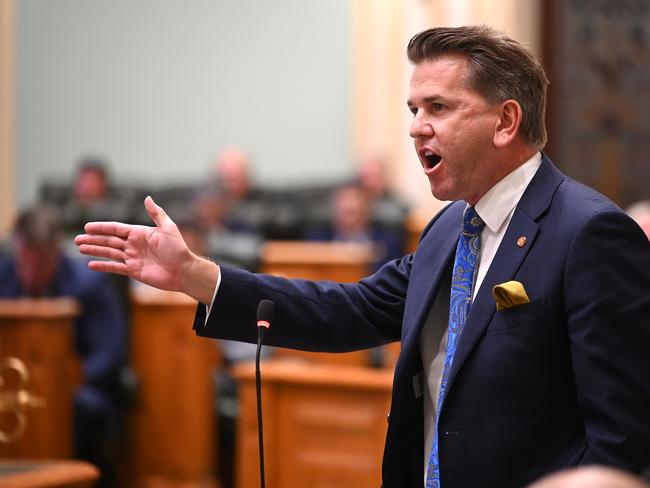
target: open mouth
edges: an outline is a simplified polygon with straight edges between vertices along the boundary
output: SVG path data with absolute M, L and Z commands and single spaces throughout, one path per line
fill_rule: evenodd
M 434 154 L 434 153 L 430 151 L 426 151 L 424 154 L 424 158 L 426 165 L 426 169 L 431 169 L 435 167 L 441 160 L 442 159 L 440 155 Z

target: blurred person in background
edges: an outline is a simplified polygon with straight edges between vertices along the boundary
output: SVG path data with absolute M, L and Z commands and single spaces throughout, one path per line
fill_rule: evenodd
M 214 180 L 219 188 L 222 190 L 227 201 L 234 203 L 247 199 L 253 190 L 252 189 L 250 163 L 249 155 L 242 149 L 237 147 L 229 147 L 218 154 L 213 167 L 213 172 Z
M 380 153 L 362 153 L 358 160 L 357 177 L 361 188 L 363 189 L 370 204 L 370 220 L 397 235 L 403 235 L 399 238 L 404 244 L 405 223 L 409 209 L 407 205 L 391 191 L 388 184 L 387 167 L 386 159 Z
M 94 463 L 102 472 L 102 486 L 113 486 L 115 473 L 114 458 L 114 442 L 120 426 L 119 408 L 120 376 L 126 353 L 126 325 L 123 309 L 111 282 L 107 276 L 94 273 L 87 268 L 85 259 L 69 257 L 62 252 L 62 234 L 58 215 L 52 207 L 34 206 L 21 212 L 15 223 L 10 254 L 0 259 L 0 298 L 42 298 L 71 297 L 78 301 L 81 310 L 74 327 L 74 347 L 82 362 L 83 379 L 74 396 L 74 457 Z
M 399 235 L 374 224 L 371 220 L 371 210 L 372 202 L 368 200 L 366 193 L 360 184 L 350 183 L 339 188 L 333 192 L 331 199 L 331 222 L 328 226 L 310 231 L 305 235 L 305 239 L 312 241 L 348 242 L 364 244 L 372 244 L 375 246 L 371 272 L 377 270 L 388 261 L 402 256 L 404 248 L 404 242 Z
M 387 182 L 386 169 L 386 163 L 383 157 L 375 153 L 367 152 L 360 155 L 358 159 L 358 166 L 357 173 L 360 184 L 366 193 L 369 199 L 373 200 L 391 197 Z
M 104 159 L 94 156 L 87 156 L 80 159 L 70 184 L 69 192 L 65 197 L 62 203 L 60 220 L 65 235 L 72 235 L 82 230 L 84 223 L 90 219 L 122 220 L 127 218 L 126 207 L 128 203 L 112 198 L 108 164 Z M 55 203 L 45 198 L 44 203 L 52 204 Z
M 642 229 L 646 235 L 650 240 L 650 200 L 645 200 L 634 203 L 626 209 L 627 214 L 637 222 Z
M 229 147 L 219 153 L 211 169 L 211 176 L 208 188 L 215 191 L 212 200 L 219 203 L 224 228 L 230 231 L 238 232 L 255 233 L 260 232 L 259 226 L 260 214 L 259 190 L 254 187 L 251 174 L 251 162 L 249 154 L 239 147 Z
M 80 161 L 74 180 L 72 192 L 73 200 L 78 206 L 89 207 L 102 203 L 108 198 L 109 188 L 109 179 L 107 170 L 107 166 L 104 160 L 94 157 L 87 157 Z

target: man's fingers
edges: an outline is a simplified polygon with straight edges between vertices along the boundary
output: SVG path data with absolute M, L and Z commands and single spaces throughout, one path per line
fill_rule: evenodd
M 89 222 L 84 227 L 86 234 L 115 236 L 123 238 L 127 238 L 131 230 L 134 226 L 133 225 L 116 222 Z
M 128 276 L 126 264 L 114 261 L 91 261 L 87 264 L 89 268 L 94 271 L 107 272 Z
M 114 248 L 115 249 L 124 250 L 125 246 L 125 240 L 121 238 L 113 236 L 99 235 L 93 235 L 85 234 L 83 235 L 79 235 L 75 237 L 74 241 L 76 245 L 91 245 Z
M 173 222 L 169 216 L 166 213 L 163 208 L 156 204 L 151 196 L 147 196 L 144 202 L 146 211 L 153 221 L 158 228 L 163 228 L 168 224 Z
M 97 257 L 110 259 L 115 261 L 124 262 L 125 255 L 123 251 L 115 249 L 108 247 L 93 245 L 83 244 L 79 246 L 79 250 L 82 254 Z

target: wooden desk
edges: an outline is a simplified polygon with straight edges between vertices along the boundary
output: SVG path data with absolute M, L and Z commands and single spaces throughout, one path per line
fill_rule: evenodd
M 372 256 L 372 246 L 354 243 L 322 242 L 270 241 L 263 245 L 261 256 L 261 272 L 292 278 L 299 278 L 313 280 L 330 280 L 340 282 L 355 282 L 368 275 Z M 370 364 L 369 351 L 361 351 L 337 354 L 323 353 L 315 353 L 277 348 L 275 356 L 286 358 L 296 358 L 304 361 L 353 366 L 366 366 Z
M 0 485 L 4 488 L 80 488 L 91 487 L 99 477 L 99 472 L 94 466 L 85 462 L 67 460 L 63 461 L 43 460 L 18 460 L 0 459 Z
M 325 242 L 284 241 L 268 241 L 262 246 L 261 255 L 261 273 L 286 276 L 292 278 L 303 278 L 313 280 L 331 280 L 339 282 L 355 282 L 368 275 L 372 257 L 372 245 L 349 243 Z
M 266 479 L 268 488 L 336 487 L 341 488 L 378 488 L 381 483 L 381 464 L 387 426 L 386 416 L 389 411 L 392 381 L 392 371 L 320 364 L 301 364 L 283 361 L 266 361 L 261 365 Z M 254 366 L 250 364 L 241 364 L 233 368 L 233 373 L 240 383 L 240 416 L 238 426 L 236 472 L 238 488 L 255 488 L 259 486 L 259 468 Z
M 22 438 L 14 443 L 0 445 L 0 457 L 23 458 L 68 458 L 72 456 L 73 408 L 73 392 L 81 377 L 79 363 L 74 351 L 73 330 L 73 320 L 78 312 L 77 303 L 72 299 L 61 298 L 57 299 L 37 299 L 0 300 L 0 360 L 9 357 L 19 358 L 25 365 L 29 374 L 29 381 L 24 387 L 30 392 L 44 400 L 46 406 L 26 409 L 27 426 Z M 0 415 L 0 427 L 3 431 L 10 430 L 15 426 L 15 416 L 6 413 Z M 15 389 L 17 385 L 17 375 L 12 378 L 3 378 L 7 384 L 0 386 L 2 392 Z
M 132 447 L 130 473 L 133 486 L 206 487 L 215 485 L 216 438 L 215 401 L 213 373 L 220 361 L 217 345 L 213 341 L 197 338 L 191 328 L 197 302 L 185 295 L 146 288 L 137 288 L 132 295 L 132 309 L 131 362 L 139 381 L 136 399 L 131 420 Z

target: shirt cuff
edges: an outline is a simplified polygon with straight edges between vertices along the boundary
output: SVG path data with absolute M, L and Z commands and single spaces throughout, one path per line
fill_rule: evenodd
M 217 282 L 215 288 L 212 298 L 212 299 L 209 305 L 205 305 L 206 307 L 206 314 L 204 326 L 206 325 L 215 300 L 217 295 L 218 290 L 220 286 L 221 280 L 221 272 L 219 271 L 217 278 Z

